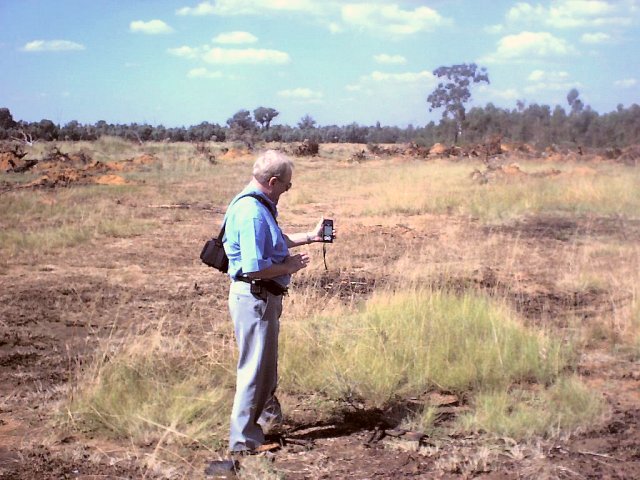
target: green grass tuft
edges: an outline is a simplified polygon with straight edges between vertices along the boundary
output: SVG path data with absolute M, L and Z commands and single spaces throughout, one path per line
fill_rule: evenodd
M 464 431 L 482 431 L 510 437 L 519 440 L 531 438 L 535 436 L 556 437 L 581 427 L 587 427 L 604 414 L 604 404 L 601 398 L 576 377 L 562 377 L 551 387 L 538 391 L 515 390 L 510 392 L 500 391 L 479 394 L 475 399 L 475 412 L 461 416 L 458 420 L 458 427 Z
M 86 430 L 117 438 L 128 438 L 137 443 L 146 444 L 155 442 L 185 444 L 197 444 L 219 448 L 226 438 L 233 393 L 233 377 L 229 374 L 231 358 L 221 351 L 211 358 L 194 355 L 187 342 L 155 332 L 150 335 L 127 339 L 122 348 L 109 358 L 97 357 L 94 363 L 84 372 L 68 408 L 74 424 Z
M 313 318 L 307 323 L 300 322 L 283 332 L 281 355 L 282 386 L 295 392 L 318 391 L 337 398 L 356 397 L 381 407 L 395 397 L 416 396 L 429 389 L 463 392 L 505 388 L 514 383 L 525 382 L 551 383 L 567 363 L 568 354 L 558 342 L 529 330 L 516 321 L 505 307 L 473 293 L 458 295 L 442 291 L 417 291 L 375 297 L 358 312 L 352 315 Z

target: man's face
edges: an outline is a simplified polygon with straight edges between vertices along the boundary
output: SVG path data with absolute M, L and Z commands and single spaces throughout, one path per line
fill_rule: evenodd
M 280 177 L 273 177 L 275 180 L 272 187 L 276 198 L 280 198 L 280 195 L 284 193 L 290 189 L 292 185 L 292 172 L 290 171 Z

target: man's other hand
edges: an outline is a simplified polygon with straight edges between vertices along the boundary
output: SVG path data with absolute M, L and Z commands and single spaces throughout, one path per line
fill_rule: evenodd
M 291 255 L 286 258 L 284 263 L 291 274 L 292 274 L 304 268 L 306 268 L 309 262 L 309 255 L 305 253 L 300 253 L 302 254 Z

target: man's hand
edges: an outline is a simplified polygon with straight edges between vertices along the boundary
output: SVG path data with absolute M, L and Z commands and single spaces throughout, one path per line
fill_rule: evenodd
M 311 242 L 317 242 L 322 240 L 322 225 L 325 217 L 321 217 L 320 221 L 318 223 L 307 235 Z
M 315 228 L 306 234 L 311 242 L 322 242 L 323 240 L 322 234 L 322 230 L 324 219 L 322 216 L 318 224 L 314 227 Z M 336 236 L 336 231 L 335 226 L 332 233 L 334 239 Z
M 322 228 L 324 217 L 322 217 L 313 230 L 305 232 L 288 235 L 285 234 L 285 239 L 289 248 L 297 247 L 303 245 L 305 245 L 316 242 L 323 242 L 322 232 Z M 334 226 L 333 233 L 333 237 L 336 238 L 336 230 Z
M 292 255 L 286 257 L 283 263 L 275 263 L 268 267 L 257 272 L 248 272 L 247 276 L 252 279 L 271 279 L 280 276 L 294 273 L 306 267 L 309 263 L 309 255 L 305 253 Z
M 284 264 L 288 268 L 288 273 L 292 274 L 304 268 L 306 268 L 309 262 L 309 255 L 305 253 L 300 253 L 302 254 L 290 255 L 285 259 Z

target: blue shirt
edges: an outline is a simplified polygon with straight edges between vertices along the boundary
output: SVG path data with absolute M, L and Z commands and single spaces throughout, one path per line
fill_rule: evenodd
M 225 215 L 226 226 L 223 241 L 225 251 L 229 259 L 228 273 L 232 279 L 243 274 L 257 272 L 276 264 L 283 263 L 289 252 L 283 233 L 272 215 L 265 206 L 256 199 L 251 197 L 239 198 L 249 193 L 256 193 L 265 199 L 272 207 L 277 217 L 276 205 L 261 192 L 254 187 L 248 186 L 233 199 Z M 284 286 L 289 284 L 291 275 L 282 275 L 272 279 Z

